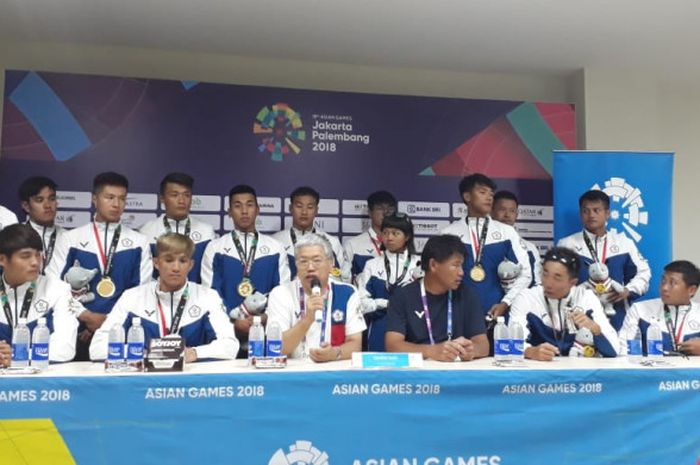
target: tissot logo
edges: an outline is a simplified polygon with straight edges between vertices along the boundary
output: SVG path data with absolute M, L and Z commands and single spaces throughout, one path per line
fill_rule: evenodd
M 296 443 L 288 447 L 288 452 L 281 448 L 276 451 L 268 462 L 268 465 L 329 465 L 329 459 L 328 455 L 317 448 L 309 441 L 301 440 L 297 440 Z

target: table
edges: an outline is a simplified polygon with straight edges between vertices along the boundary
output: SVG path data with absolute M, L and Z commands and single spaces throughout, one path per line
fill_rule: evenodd
M 648 464 L 696 464 L 700 455 L 699 415 L 700 411 L 700 359 L 673 358 L 671 367 L 651 368 L 630 364 L 626 359 L 559 359 L 551 363 L 528 361 L 525 368 L 499 368 L 489 358 L 466 363 L 426 362 L 423 370 L 355 370 L 345 361 L 322 364 L 293 360 L 285 370 L 263 371 L 247 367 L 244 361 L 201 362 L 187 366 L 182 374 L 105 374 L 101 364 L 79 363 L 52 365 L 46 373 L 29 376 L 0 376 L 0 464 L 110 464 L 129 465 L 165 463 L 171 464 L 316 465 L 409 465 Z

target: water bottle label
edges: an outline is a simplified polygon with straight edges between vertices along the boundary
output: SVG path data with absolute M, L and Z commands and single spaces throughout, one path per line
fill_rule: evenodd
M 249 341 L 249 345 L 248 356 L 251 357 L 263 357 L 265 348 L 263 341 Z
M 509 355 L 510 351 L 510 344 L 511 344 L 509 339 L 501 339 L 495 341 L 494 354 L 497 356 L 502 356 Z
M 524 352 L 524 340 L 520 339 L 515 339 L 511 341 L 511 345 L 510 350 L 511 355 L 522 356 L 523 356 Z
M 32 361 L 44 361 L 48 360 L 49 354 L 49 343 L 34 343 L 32 349 Z
M 12 361 L 29 361 L 29 344 L 12 344 Z
M 267 356 L 275 357 L 276 356 L 281 356 L 282 342 L 281 340 L 271 340 L 273 341 L 268 340 L 267 345 Z
M 630 339 L 632 340 L 627 340 L 627 345 L 628 355 L 641 355 L 642 352 L 641 347 L 641 341 L 637 339 Z
M 654 341 L 650 341 L 649 340 L 647 349 L 648 355 L 653 356 L 662 356 L 663 354 L 663 345 L 662 341 L 658 340 Z
M 128 344 L 127 355 L 127 360 L 142 360 L 144 357 L 144 342 L 133 342 Z
M 108 343 L 108 360 L 124 360 L 124 343 Z

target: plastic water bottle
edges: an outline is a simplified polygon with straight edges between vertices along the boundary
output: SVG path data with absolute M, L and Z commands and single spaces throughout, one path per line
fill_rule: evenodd
M 269 357 L 276 357 L 281 355 L 282 351 L 282 332 L 280 326 L 276 322 L 268 323 L 266 331 L 266 355 Z
M 494 329 L 494 357 L 497 362 L 504 362 L 508 361 L 510 354 L 510 347 L 511 343 L 508 328 L 505 323 L 505 319 L 502 315 L 497 318 L 497 323 Z
M 12 342 L 12 361 L 11 365 L 14 367 L 25 367 L 29 366 L 30 335 L 30 331 L 26 324 L 27 322 L 26 318 L 19 318 L 17 326 L 14 328 Z
M 145 339 L 144 330 L 141 324 L 141 317 L 132 317 L 132 325 L 129 330 L 127 336 L 127 366 L 138 371 L 143 371 L 144 363 L 144 345 Z
M 261 316 L 253 316 L 253 324 L 249 332 L 249 341 L 248 356 L 249 360 L 255 357 L 263 357 L 265 352 L 265 337 L 264 330 L 261 323 Z
M 45 371 L 49 364 L 49 348 L 50 332 L 46 322 L 46 318 L 42 317 L 38 319 L 38 323 L 33 332 L 32 337 L 32 348 L 31 365 Z
M 642 356 L 642 341 L 641 332 L 638 326 L 632 339 L 629 339 L 625 342 L 627 343 L 627 348 L 628 360 L 632 362 L 639 362 Z
M 110 329 L 108 341 L 108 353 L 105 366 L 107 371 L 121 371 L 124 367 L 125 354 L 124 347 L 124 342 L 125 338 L 123 326 L 120 324 L 116 324 Z
M 658 358 L 663 357 L 663 345 L 662 332 L 660 328 L 657 324 L 653 323 L 647 328 L 647 356 L 650 358 Z
M 511 320 L 509 324 L 510 348 L 510 359 L 517 362 L 524 360 L 524 346 L 525 348 L 524 331 L 522 325 L 516 321 Z

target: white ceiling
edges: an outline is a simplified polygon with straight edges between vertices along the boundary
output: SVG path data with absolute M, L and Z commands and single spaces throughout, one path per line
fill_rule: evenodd
M 650 70 L 658 73 L 700 77 L 700 60 L 696 57 L 700 38 L 700 1 L 690 0 L 300 0 L 0 0 L 0 42 L 36 41 L 88 43 L 98 45 L 129 46 L 217 53 L 245 56 L 388 66 L 469 71 L 562 75 L 584 67 L 596 67 Z

